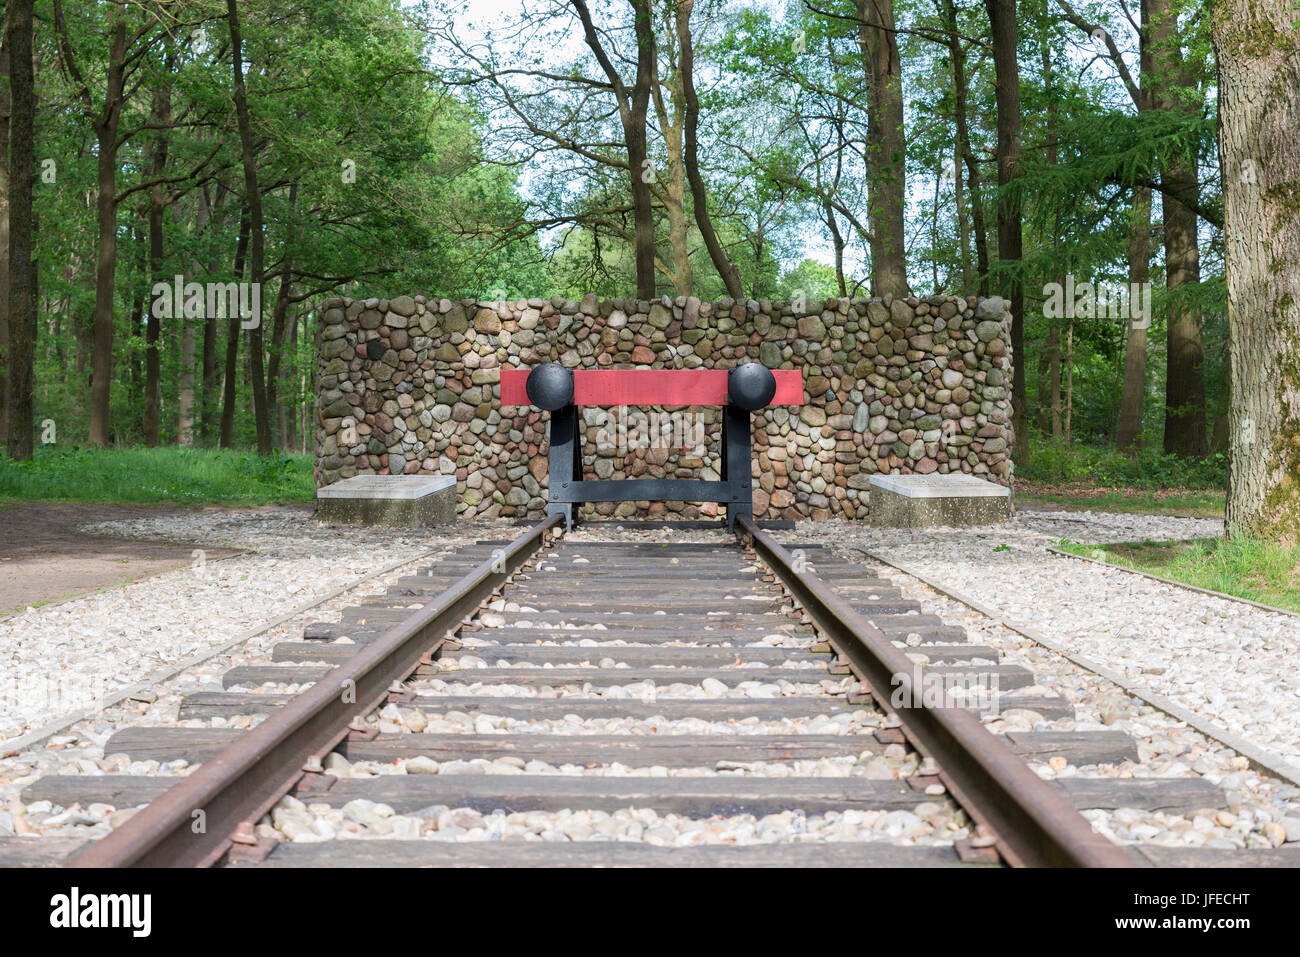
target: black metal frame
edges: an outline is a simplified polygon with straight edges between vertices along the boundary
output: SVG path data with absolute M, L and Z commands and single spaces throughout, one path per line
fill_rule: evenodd
M 571 404 L 551 413 L 549 429 L 549 481 L 547 515 L 563 515 L 568 529 L 574 528 L 578 508 L 585 502 L 610 501 L 665 501 L 716 502 L 726 508 L 728 530 L 734 530 L 737 516 L 753 517 L 751 462 L 751 414 L 736 405 L 723 405 L 721 481 L 648 478 L 613 480 L 582 480 L 580 419 L 577 406 Z

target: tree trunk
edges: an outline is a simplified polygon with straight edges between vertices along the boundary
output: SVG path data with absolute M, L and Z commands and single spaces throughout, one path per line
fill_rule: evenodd
M 196 331 L 194 322 L 186 319 L 182 319 L 182 339 L 180 361 L 180 378 L 177 409 L 177 444 L 184 447 L 193 447 L 194 443 Z
M 1295 17 L 1291 0 L 1220 0 L 1213 19 L 1213 36 L 1219 72 L 1220 162 L 1223 178 L 1227 296 L 1231 352 L 1231 403 L 1232 435 L 1226 523 L 1230 535 L 1253 535 L 1294 544 L 1300 534 L 1300 358 L 1300 217 L 1295 200 L 1300 193 L 1300 150 L 1295 131 L 1300 128 L 1300 35 L 1291 27 Z M 1249 160 L 1251 175 L 1242 175 Z
M 873 295 L 906 298 L 910 293 L 906 276 L 906 253 L 904 237 L 905 147 L 902 71 L 896 35 L 893 0 L 855 0 L 868 100 L 867 167 L 868 220 L 872 265 Z
M 242 65 L 242 39 L 236 0 L 226 0 L 231 43 L 231 55 L 234 86 L 233 97 L 236 109 L 249 214 L 251 280 L 260 289 L 263 279 L 264 236 L 262 203 Z M 261 318 L 260 313 L 249 320 L 255 324 L 249 330 L 249 353 L 258 454 L 267 457 L 271 452 L 270 426 L 263 366 Z
M 143 438 L 146 446 L 153 447 L 159 444 L 160 356 L 161 320 L 151 302 L 146 322 L 145 349 L 145 387 L 143 425 Z M 164 237 L 163 217 L 167 201 L 166 186 L 156 183 L 150 190 L 148 212 L 150 274 L 154 283 L 170 283 L 170 278 L 163 275 Z M 165 131 L 160 129 L 147 146 L 149 178 L 161 178 L 165 171 L 168 152 L 168 139 Z M 167 122 L 170 112 L 170 91 L 165 84 L 154 90 L 151 121 L 162 126 Z M 177 304 L 173 304 L 174 317 Z
M 32 363 L 36 322 L 36 286 L 33 237 L 33 194 L 35 175 L 34 136 L 35 93 L 32 54 L 33 24 L 33 0 L 8 0 L 5 47 L 9 50 L 9 85 L 11 101 L 9 140 L 9 224 L 8 269 L 9 376 L 7 380 L 9 419 L 7 454 L 15 460 L 31 460 L 33 452 L 33 382 Z
M 1049 370 L 1049 399 L 1050 431 L 1053 438 L 1060 438 L 1062 434 L 1061 373 L 1061 358 L 1059 328 L 1055 321 L 1049 320 L 1050 324 L 1046 350 L 1048 354 Z
M 1162 215 L 1165 241 L 1166 289 L 1168 294 L 1166 402 L 1163 450 L 1187 456 L 1204 456 L 1207 450 L 1205 391 L 1203 374 L 1204 358 L 1200 313 L 1186 293 L 1194 293 L 1200 281 L 1198 214 L 1193 210 L 1199 190 L 1197 159 L 1193 148 L 1170 162 L 1162 173 Z M 1197 79 L 1184 56 L 1178 21 L 1180 5 L 1171 0 L 1150 0 L 1145 11 L 1150 21 L 1149 44 L 1154 84 L 1144 84 L 1154 106 L 1199 116 L 1203 104 L 1189 100 L 1184 91 L 1197 89 Z M 1174 194 L 1188 199 L 1187 204 L 1174 198 Z
M 694 84 L 693 43 L 689 20 L 694 0 L 679 0 L 676 9 L 678 37 L 681 50 L 680 69 L 686 110 L 685 125 L 685 164 L 693 201 L 694 216 L 712 263 L 723 281 L 731 298 L 739 300 L 745 298 L 738 268 L 729 260 L 715 232 L 708 208 L 707 188 L 699 168 L 697 135 L 699 104 Z
M 206 317 L 203 327 L 199 421 L 199 436 L 202 444 L 207 445 L 211 443 L 213 431 L 213 419 L 218 407 L 214 399 L 218 381 L 217 375 L 218 369 L 216 349 L 217 337 L 217 323 L 213 317 Z
M 1133 451 L 1140 446 L 1145 390 L 1146 354 L 1148 333 L 1147 322 L 1140 323 L 1131 319 L 1128 323 L 1124 370 L 1117 430 L 1116 445 L 1119 451 Z M 1148 283 L 1150 278 L 1150 232 L 1151 192 L 1149 188 L 1137 187 L 1134 192 L 1129 248 L 1129 272 L 1130 288 L 1140 288 Z
M 8 209 L 10 101 L 8 24 L 13 7 L 11 3 L 7 8 L 4 20 L 4 29 L 0 36 L 0 76 L 5 79 L 0 91 L 0 447 L 6 446 L 8 431 L 8 390 L 7 386 L 9 343 L 8 301 L 9 297 L 9 265 L 8 261 L 9 213 Z
M 286 319 L 288 312 L 291 288 L 289 262 L 286 254 L 272 314 L 272 340 L 268 365 L 267 396 L 268 409 L 275 417 L 276 429 L 273 435 L 273 446 L 283 447 L 284 437 L 281 401 L 281 384 L 283 368 L 283 355 Z
M 970 141 L 967 114 L 968 87 L 965 69 L 965 52 L 959 34 L 954 0 L 944 0 L 944 15 L 953 70 L 954 92 L 954 114 L 958 165 L 954 171 L 956 179 L 960 180 L 962 175 L 961 163 L 965 165 L 966 183 L 970 193 L 971 216 L 976 254 L 976 267 L 979 296 L 989 295 L 988 281 L 989 259 L 981 189 L 981 175 Z M 964 291 L 969 294 L 969 286 Z
M 672 259 L 671 279 L 677 296 L 691 296 L 693 291 L 693 278 L 688 238 L 688 230 L 685 206 L 686 178 L 683 154 L 683 129 L 685 106 L 680 71 L 668 81 L 674 113 L 669 114 L 658 83 L 652 87 L 654 102 L 667 153 L 667 178 L 663 192 L 665 209 L 669 224 L 669 243 Z
M 96 297 L 94 319 L 94 353 L 92 359 L 92 383 L 88 441 L 90 445 L 104 446 L 110 442 L 110 416 L 113 369 L 114 314 L 117 241 L 117 217 L 116 180 L 118 144 L 117 139 L 124 95 L 126 35 L 125 12 L 118 11 L 113 25 L 106 81 L 104 109 L 94 124 L 98 147 L 96 211 L 97 215 Z
M 1000 261 L 1018 264 L 1022 257 L 1022 213 L 1020 201 L 1005 190 L 1018 175 L 1021 144 L 1021 111 L 1017 54 L 1016 0 L 985 0 L 991 27 L 996 78 L 995 85 L 998 137 L 997 155 L 999 192 L 998 215 L 998 249 Z M 1023 284 L 1019 279 L 1003 279 L 1010 301 L 1013 374 L 1012 419 L 1015 459 L 1022 467 L 1028 464 L 1027 392 L 1025 387 L 1024 302 Z
M 1073 340 L 1074 324 L 1072 320 L 1068 325 L 1067 334 L 1066 363 L 1066 397 L 1064 431 L 1064 438 L 1067 445 L 1072 445 L 1073 381 Z
M 1165 452 L 1194 457 L 1205 456 L 1207 449 L 1205 392 L 1203 372 L 1204 356 L 1200 311 L 1185 293 L 1194 291 L 1200 280 L 1198 233 L 1198 215 L 1166 192 L 1162 197 L 1168 292 L 1166 404 L 1164 447 Z M 1196 168 L 1176 164 L 1165 172 L 1163 179 L 1165 186 L 1196 191 Z
M 833 207 L 829 201 L 824 201 L 823 210 L 833 241 L 836 278 L 840 298 L 844 298 L 848 296 L 847 284 L 844 269 L 844 252 L 846 244 L 838 225 Z
M 235 407 L 237 399 L 238 353 L 240 326 L 240 317 L 236 314 L 229 319 L 226 345 L 223 381 L 223 396 L 219 444 L 224 449 L 233 448 L 233 434 Z M 245 205 L 240 212 L 240 223 L 234 262 L 234 276 L 236 283 L 243 280 L 250 227 Z
M 280 403 L 282 372 L 282 357 L 285 335 L 285 323 L 292 287 L 292 265 L 291 229 L 287 233 L 283 251 L 279 286 L 273 310 L 272 341 L 268 370 L 267 401 L 269 410 L 276 415 L 277 433 L 274 443 L 277 447 L 284 447 L 284 431 Z M 291 224 L 297 208 L 298 182 L 292 181 L 289 188 L 289 214 Z

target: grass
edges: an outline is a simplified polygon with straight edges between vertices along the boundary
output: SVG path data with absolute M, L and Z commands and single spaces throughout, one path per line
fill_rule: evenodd
M 1056 543 L 1064 551 L 1139 570 L 1188 584 L 1290 610 L 1300 612 L 1300 546 L 1273 544 L 1254 539 L 1224 539 L 1216 538 L 1171 542 L 1142 541 L 1100 545 L 1081 545 L 1064 541 Z
M 1160 514 L 1219 519 L 1224 517 L 1226 492 L 1216 489 L 1199 490 L 1165 489 L 1104 488 L 1088 485 L 1047 485 L 1016 480 L 1016 506 L 1059 508 L 1066 510 L 1089 510 L 1120 513 Z
M 1128 456 L 1110 449 L 1083 445 L 1067 446 L 1059 441 L 1031 435 L 1029 462 L 1016 465 L 1016 499 L 1020 505 L 1130 513 L 1167 514 L 1221 519 L 1224 515 L 1227 462 L 1225 454 L 1219 451 L 1203 459 L 1186 459 L 1149 448 Z
M 44 447 L 37 449 L 32 462 L 17 462 L 0 453 L 0 501 L 50 501 L 100 503 L 160 503 L 250 505 L 312 502 L 314 491 L 311 456 L 278 454 L 264 459 L 248 452 L 170 447 L 114 449 Z

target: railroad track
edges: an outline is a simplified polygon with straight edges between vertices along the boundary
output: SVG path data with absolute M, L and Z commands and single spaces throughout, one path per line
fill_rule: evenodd
M 231 668 L 220 691 L 191 693 L 181 703 L 177 727 L 120 729 L 105 746 L 105 755 L 200 765 L 186 776 L 50 775 L 28 786 L 24 801 L 143 808 L 105 837 L 76 851 L 66 862 L 77 866 L 624 865 L 1036 865 L 1131 866 L 1137 859 L 1094 832 L 1077 808 L 1196 808 L 1221 805 L 1223 794 L 1204 780 L 1076 777 L 1045 782 L 1025 762 L 1053 758 L 1084 766 L 1137 758 L 1130 736 L 1113 731 L 988 733 L 980 713 L 1021 708 L 1049 717 L 1072 714 L 1068 701 L 1035 691 L 1033 676 L 906 599 L 874 568 L 840 560 L 818 546 L 787 547 L 742 517 L 737 540 L 665 543 L 561 539 L 558 518 L 535 524 L 516 539 L 466 545 L 332 622 L 308 626 L 302 640 L 278 644 L 269 664 Z M 722 832 L 736 843 L 707 843 Z

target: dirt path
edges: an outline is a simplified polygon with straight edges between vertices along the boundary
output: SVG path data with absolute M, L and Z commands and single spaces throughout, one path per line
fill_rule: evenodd
M 192 560 L 192 547 L 171 542 L 95 536 L 78 531 L 78 526 L 89 523 L 171 514 L 181 509 L 165 507 L 51 503 L 0 503 L 0 617 L 35 604 L 71 597 L 189 564 Z M 204 547 L 208 561 L 236 554 L 235 550 Z

